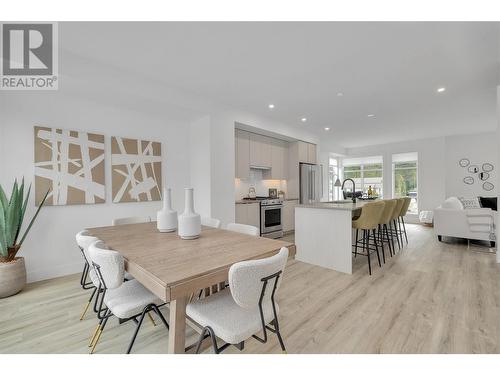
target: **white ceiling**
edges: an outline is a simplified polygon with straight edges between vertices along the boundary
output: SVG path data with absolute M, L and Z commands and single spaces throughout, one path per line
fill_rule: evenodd
M 304 127 L 342 146 L 350 147 L 453 134 L 493 130 L 496 126 L 496 87 L 500 82 L 500 23 L 430 23 L 402 22 L 396 23 L 368 22 L 213 23 L 60 23 L 59 36 L 63 49 L 163 82 L 167 85 L 206 97 L 215 102 L 240 108 L 293 126 Z M 446 93 L 436 94 L 436 88 L 446 86 Z M 266 107 L 270 102 L 276 105 L 272 112 Z M 368 118 L 367 114 L 376 114 L 376 119 Z M 323 127 L 331 127 L 329 132 L 324 132 Z M 307 116 L 306 124 L 299 120 Z M 344 93 L 343 97 L 336 96 L 338 92 Z

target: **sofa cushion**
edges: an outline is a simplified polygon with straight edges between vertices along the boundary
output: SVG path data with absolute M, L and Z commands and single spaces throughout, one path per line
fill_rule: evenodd
M 497 197 L 479 197 L 480 204 L 482 208 L 489 208 L 493 210 L 497 211 Z
M 464 208 L 460 200 L 456 197 L 451 197 L 447 199 L 442 203 L 441 207 L 447 209 L 452 209 L 461 210 Z
M 481 206 L 477 197 L 469 198 L 459 197 L 460 202 L 462 203 L 463 209 L 477 209 L 481 208 Z

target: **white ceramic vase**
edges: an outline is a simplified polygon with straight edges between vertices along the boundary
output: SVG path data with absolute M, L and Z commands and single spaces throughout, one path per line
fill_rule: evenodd
M 194 239 L 199 237 L 201 232 L 201 216 L 194 211 L 194 203 L 193 188 L 185 188 L 185 211 L 179 216 L 178 221 L 179 219 L 178 235 L 183 239 Z
M 163 188 L 163 209 L 157 212 L 157 229 L 161 232 L 173 232 L 177 229 L 178 221 L 177 212 L 172 209 L 171 196 L 171 189 Z

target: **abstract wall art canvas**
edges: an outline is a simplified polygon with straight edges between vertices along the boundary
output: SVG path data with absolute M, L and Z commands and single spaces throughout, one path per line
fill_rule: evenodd
M 162 166 L 161 143 L 157 142 L 117 137 L 112 137 L 111 142 L 112 186 L 112 192 L 113 202 L 117 203 L 122 202 L 132 202 L 157 201 L 161 200 L 162 182 Z
M 104 162 L 105 156 L 104 152 L 105 144 L 103 135 L 70 130 L 35 126 L 34 131 L 35 183 L 35 201 L 37 206 L 48 189 L 50 191 L 45 205 L 59 205 L 92 204 L 105 202 L 105 173 Z

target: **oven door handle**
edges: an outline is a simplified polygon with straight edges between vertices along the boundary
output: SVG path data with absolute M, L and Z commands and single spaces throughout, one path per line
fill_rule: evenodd
M 265 210 L 270 209 L 278 209 L 278 208 L 280 209 L 284 206 L 281 204 L 279 205 L 271 205 L 263 206 L 261 207 Z

